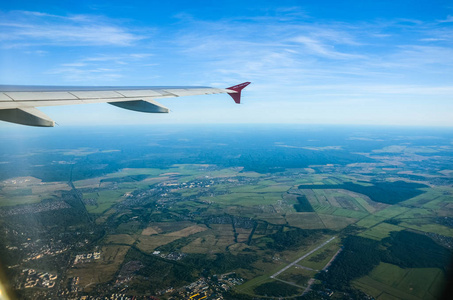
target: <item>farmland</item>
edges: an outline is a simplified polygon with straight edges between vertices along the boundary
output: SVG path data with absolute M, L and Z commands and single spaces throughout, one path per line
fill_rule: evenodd
M 1 239 L 5 244 L 1 253 L 8 261 L 8 274 L 15 280 L 19 295 L 26 299 L 35 289 L 23 289 L 23 269 L 59 272 L 60 285 L 48 293 L 69 293 L 73 298 L 124 292 L 132 296 L 157 296 L 162 299 L 185 299 L 178 292 L 203 279 L 212 286 L 233 275 L 235 283 L 221 293 L 226 297 L 263 297 L 280 291 L 289 298 L 315 298 L 333 292 L 332 297 L 348 296 L 362 298 L 365 294 L 378 299 L 435 299 L 444 281 L 449 257 L 453 248 L 453 193 L 450 140 L 437 139 L 430 147 L 420 146 L 417 139 L 373 139 L 358 143 L 354 136 L 329 137 L 341 146 L 318 141 L 318 134 L 295 132 L 291 135 L 275 135 L 287 142 L 282 144 L 272 139 L 248 136 L 249 145 L 228 135 L 193 138 L 189 144 L 184 138 L 172 139 L 155 136 L 152 143 L 133 136 L 134 147 L 121 148 L 121 143 L 105 142 L 104 146 L 52 150 L 25 157 L 39 166 L 26 172 L 2 163 L 0 167 L 16 175 L 0 182 Z M 303 142 L 293 138 L 296 133 L 306 137 Z M 50 162 L 43 168 L 41 161 Z M 100 253 L 96 260 L 93 253 Z

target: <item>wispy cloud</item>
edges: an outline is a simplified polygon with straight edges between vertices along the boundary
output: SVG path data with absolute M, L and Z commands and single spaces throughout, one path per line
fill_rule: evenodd
M 149 66 L 150 64 L 143 64 L 143 61 L 154 55 L 150 53 L 128 53 L 130 54 L 107 55 L 98 55 L 90 57 L 84 57 L 74 61 L 73 62 L 63 63 L 45 73 L 47 74 L 64 76 L 68 81 L 74 81 L 78 82 L 102 78 L 102 80 L 109 81 L 117 80 L 123 78 L 125 73 L 124 69 L 131 65 L 136 69 L 141 68 L 145 65 Z
M 15 11 L 7 13 L 0 13 L 0 33 L 0 45 L 3 47 L 15 47 L 37 45 L 55 45 L 72 47 L 77 46 L 130 46 L 141 40 L 145 39 L 146 37 L 110 19 L 103 17 L 91 15 L 83 15 L 61 16 L 39 12 L 21 11 Z
M 452 15 L 448 15 L 446 19 L 442 20 L 439 20 L 439 22 L 444 23 L 449 23 L 453 22 L 453 17 Z
M 355 54 L 343 53 L 335 50 L 335 46 L 326 44 L 318 38 L 303 36 L 298 36 L 290 40 L 296 43 L 303 45 L 310 54 L 322 56 L 333 59 L 347 59 L 358 58 L 362 58 L 365 56 Z

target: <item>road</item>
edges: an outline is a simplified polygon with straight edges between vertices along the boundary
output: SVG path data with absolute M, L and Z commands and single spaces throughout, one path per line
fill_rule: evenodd
M 335 236 L 334 236 L 317 247 L 304 255 L 288 265 L 279 271 L 272 275 L 270 277 L 274 279 L 279 275 L 288 269 L 297 264 L 302 260 L 318 250 L 326 245 L 336 238 Z

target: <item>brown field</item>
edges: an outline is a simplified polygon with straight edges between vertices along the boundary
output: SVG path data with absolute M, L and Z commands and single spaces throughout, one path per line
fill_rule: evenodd
M 98 188 L 101 180 L 104 179 L 108 178 L 106 177 L 98 177 L 94 178 L 82 180 L 72 182 L 76 188 L 78 188 L 85 187 L 83 188 L 89 187 L 94 188 Z
M 115 235 L 111 235 L 107 236 L 106 240 L 106 244 L 123 244 L 132 245 L 135 241 L 136 240 L 133 236 L 126 234 L 117 234 Z
M 48 183 L 36 185 L 31 187 L 32 189 L 32 193 L 35 194 L 41 194 L 52 193 L 56 191 L 60 191 L 63 190 L 67 191 L 71 190 L 71 189 L 67 183 L 62 183 L 56 182 L 54 183 Z
M 145 252 L 150 252 L 154 251 L 157 247 L 167 244 L 175 240 L 179 239 L 179 237 L 160 235 L 145 236 L 141 235 L 138 239 L 137 247 L 141 250 Z
M 282 216 L 274 214 L 261 214 L 256 217 L 262 220 L 266 221 L 272 224 L 277 224 L 282 225 L 286 224 L 286 220 L 284 216 Z
M 143 230 L 141 234 L 142 235 L 152 235 L 159 234 L 161 232 L 160 228 L 159 228 L 155 226 L 152 226 L 148 227 L 144 229 Z
M 251 228 L 249 229 L 240 228 L 236 228 L 237 237 L 237 241 L 240 243 L 242 242 L 246 242 L 248 239 L 252 230 Z
M 144 235 L 145 230 L 149 230 L 146 232 L 152 232 L 153 229 L 155 233 L 159 230 L 163 231 L 167 231 L 171 229 L 180 228 L 182 225 L 195 224 L 190 222 L 180 222 L 176 223 L 159 223 L 159 226 L 155 226 L 146 228 L 138 239 L 137 247 L 146 252 L 150 252 L 154 250 L 158 247 L 172 242 L 178 239 L 192 235 L 197 233 L 202 232 L 207 230 L 206 226 L 202 225 L 193 225 L 182 229 L 177 231 L 172 231 L 166 234 L 162 234 Z M 174 225 L 170 226 L 167 225 Z
M 200 233 L 200 236 L 190 243 L 184 247 L 183 247 L 181 251 L 189 253 L 213 253 L 224 252 L 226 248 L 231 245 L 235 244 L 233 232 L 232 225 L 228 224 L 211 224 L 212 230 L 207 230 L 204 232 Z
M 235 254 L 240 253 L 244 253 L 243 250 L 248 249 L 252 249 L 252 247 L 250 247 L 243 243 L 238 243 L 231 245 L 228 249 L 231 253 Z
M 8 195 L 14 192 L 14 191 L 18 191 L 24 189 L 31 189 L 32 194 L 36 193 L 47 194 L 60 190 L 70 190 L 70 187 L 64 182 L 43 182 L 39 179 L 34 177 L 29 176 L 27 177 L 19 177 L 13 178 L 6 180 L 0 182 L 0 186 L 2 194 Z
M 172 236 L 180 238 L 181 237 L 186 237 L 194 234 L 200 232 L 207 230 L 207 227 L 204 225 L 194 225 L 192 226 L 191 226 L 175 232 L 173 232 L 166 234 L 168 236 Z
M 218 241 L 215 235 L 211 234 L 203 235 L 203 237 L 200 237 L 196 239 L 181 249 L 182 252 L 189 253 L 201 253 L 205 254 L 208 253 L 212 253 L 223 252 L 224 248 L 219 249 L 221 248 L 216 247 L 216 245 Z
M 249 234 L 238 234 L 237 237 L 237 242 L 240 243 L 247 242 L 249 237 Z
M 168 233 L 176 231 L 183 230 L 183 229 L 197 224 L 189 221 L 182 221 L 180 222 L 156 222 L 150 223 L 153 225 L 149 227 L 151 227 L 159 233 Z
M 201 236 L 197 238 L 187 245 L 181 249 L 182 252 L 189 253 L 200 253 L 204 254 L 213 253 L 224 253 L 227 248 L 231 251 L 241 249 L 247 247 L 244 243 L 235 243 L 232 235 L 230 236 L 220 236 L 212 234 L 209 230 L 204 233 L 201 233 Z

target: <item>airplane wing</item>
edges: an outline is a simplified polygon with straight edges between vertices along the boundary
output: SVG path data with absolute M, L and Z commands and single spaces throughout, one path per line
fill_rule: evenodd
M 250 81 L 224 89 L 205 87 L 93 87 L 86 86 L 82 87 L 70 86 L 66 87 L 60 86 L 15 86 L 0 85 L 0 120 L 24 125 L 46 127 L 53 127 L 56 123 L 42 112 L 34 107 L 47 106 L 68 105 L 105 102 L 121 108 L 142 112 L 153 113 L 168 113 L 169 109 L 158 103 L 153 99 L 198 95 L 204 95 L 226 93 L 230 95 L 237 104 L 240 104 L 241 94 L 241 90 L 250 84 Z

